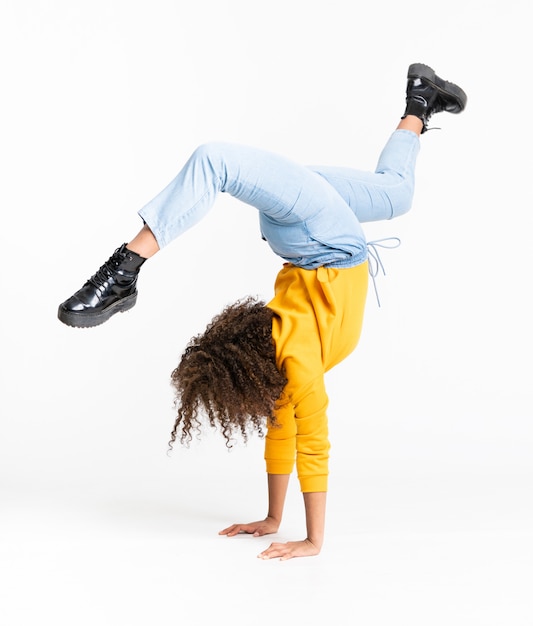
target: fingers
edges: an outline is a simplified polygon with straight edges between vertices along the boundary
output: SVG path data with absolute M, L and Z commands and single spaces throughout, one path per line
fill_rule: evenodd
M 279 524 L 272 523 L 271 521 L 260 520 L 255 522 L 243 524 L 234 524 L 220 531 L 219 530 L 219 535 L 234 536 L 240 533 L 252 534 L 257 537 L 272 533 L 277 531 Z
M 219 535 L 234 536 L 242 532 L 251 532 L 244 527 L 248 525 L 238 524 L 234 524 L 220 531 L 219 530 Z
M 255 536 L 261 536 L 265 534 L 265 530 L 255 524 L 234 524 L 229 527 L 218 532 L 219 535 L 225 535 L 231 537 L 241 533 L 252 534 Z
M 313 556 L 319 554 L 320 550 L 309 541 L 305 540 L 305 541 L 290 542 L 284 543 L 273 543 L 264 551 L 259 554 L 258 558 L 265 560 L 268 560 L 274 558 L 278 558 L 283 561 L 296 557 Z
M 292 552 L 292 550 L 289 544 L 279 543 L 272 543 L 269 548 L 265 550 L 258 555 L 258 558 L 265 560 L 268 560 L 274 558 L 280 558 L 280 560 L 287 560 L 295 556 Z

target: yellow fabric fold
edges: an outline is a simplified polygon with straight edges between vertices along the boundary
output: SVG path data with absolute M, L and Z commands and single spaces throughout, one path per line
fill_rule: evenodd
M 276 347 L 277 366 L 286 374 L 288 380 L 279 408 L 274 412 L 278 426 L 269 427 L 265 443 L 266 471 L 273 474 L 290 473 L 296 464 L 301 491 L 327 491 L 329 448 L 327 413 L 328 401 L 324 380 L 325 373 L 348 356 L 356 348 L 361 332 L 368 282 L 368 267 L 366 262 L 353 268 L 339 269 L 321 267 L 314 270 L 308 270 L 286 263 L 276 278 L 274 298 L 266 305 L 275 312 L 272 329 L 272 334 Z

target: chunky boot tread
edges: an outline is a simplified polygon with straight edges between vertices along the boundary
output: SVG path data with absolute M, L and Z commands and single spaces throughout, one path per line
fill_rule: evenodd
M 137 298 L 137 291 L 129 296 L 113 303 L 104 309 L 87 312 L 88 311 L 71 311 L 60 305 L 58 311 L 58 319 L 65 324 L 71 327 L 82 328 L 88 328 L 100 325 L 107 321 L 114 314 L 127 311 L 135 306 Z

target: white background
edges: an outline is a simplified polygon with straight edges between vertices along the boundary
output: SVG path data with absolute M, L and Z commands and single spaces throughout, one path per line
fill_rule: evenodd
M 531 44 L 527 1 L 462 0 L 409 6 L 400 2 L 196 0 L 192 2 L 117 0 L 2 0 L 0 11 L 1 403 L 0 438 L 0 621 L 7 626 L 42 624 L 119 626 L 163 623 L 308 624 L 524 626 L 533 624 L 533 440 L 531 296 Z M 143 266 L 137 307 L 94 330 L 71 329 L 56 320 L 57 306 L 142 226 L 136 212 L 169 182 L 196 146 L 208 140 L 235 141 L 273 150 L 305 163 L 372 168 L 403 111 L 406 70 L 411 62 L 425 62 L 466 89 L 470 102 L 462 116 L 435 115 L 436 129 L 423 136 L 412 212 L 396 221 L 366 225 L 368 238 L 400 236 L 401 248 L 382 254 L 388 275 L 379 279 L 380 309 L 370 291 L 363 336 L 356 352 L 328 375 L 332 455 L 326 543 L 320 557 L 279 563 L 254 558 L 274 538 L 218 537 L 217 531 L 233 522 L 253 521 L 267 512 L 261 440 L 227 450 L 217 433 L 167 456 L 167 443 L 174 417 L 169 376 L 187 342 L 227 303 L 250 293 L 269 300 L 280 262 L 259 238 L 255 210 L 222 196 L 207 219 Z M 293 479 L 278 540 L 303 539 L 305 529 L 301 496 Z

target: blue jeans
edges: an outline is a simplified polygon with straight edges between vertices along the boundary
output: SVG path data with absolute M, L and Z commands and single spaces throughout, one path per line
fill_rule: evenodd
M 294 265 L 307 269 L 323 266 L 337 268 L 354 267 L 367 259 L 367 244 L 360 222 L 390 219 L 409 211 L 414 191 L 414 170 L 419 148 L 419 138 L 415 133 L 405 130 L 395 130 L 381 153 L 375 173 L 346 168 L 302 166 L 276 154 L 246 146 L 224 143 L 207 143 L 196 149 L 176 178 L 138 213 L 150 228 L 161 248 L 201 220 L 212 207 L 219 192 L 224 192 L 258 209 L 261 233 L 276 254 Z

